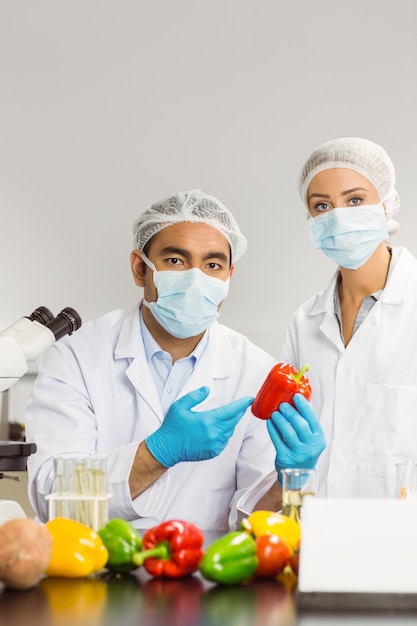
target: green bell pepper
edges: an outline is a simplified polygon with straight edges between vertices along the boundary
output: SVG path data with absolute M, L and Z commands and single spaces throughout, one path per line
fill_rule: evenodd
M 233 531 L 221 537 L 210 545 L 206 551 L 199 565 L 199 570 L 206 579 L 224 584 L 237 584 L 248 581 L 254 574 L 258 566 L 258 559 L 256 553 L 256 543 L 253 537 L 246 532 L 238 531 Z
M 122 519 L 116 518 L 111 520 L 97 532 L 108 551 L 109 555 L 106 565 L 108 569 L 118 572 L 127 572 L 139 567 L 133 562 L 133 558 L 142 548 L 142 539 L 138 532 L 131 523 Z

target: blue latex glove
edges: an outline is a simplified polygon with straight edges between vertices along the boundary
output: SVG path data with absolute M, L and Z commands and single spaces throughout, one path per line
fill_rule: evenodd
M 206 399 L 210 392 L 209 387 L 202 387 L 189 393 L 173 403 L 159 429 L 145 439 L 146 444 L 153 457 L 166 467 L 171 467 L 177 463 L 185 461 L 199 461 L 208 459 L 218 456 L 226 446 L 234 431 L 235 427 L 253 401 L 253 397 L 244 397 L 219 408 L 203 411 L 191 411 L 194 407 Z
M 268 431 L 276 450 L 275 466 L 278 473 L 283 469 L 290 468 L 314 469 L 320 455 L 326 447 L 326 443 L 323 430 L 319 420 L 310 403 L 300 394 L 295 394 L 293 399 L 296 409 L 288 403 L 281 403 L 278 411 L 272 413 L 271 419 L 267 420 Z

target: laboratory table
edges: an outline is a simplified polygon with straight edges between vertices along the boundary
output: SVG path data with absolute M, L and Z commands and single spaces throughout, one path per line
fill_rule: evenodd
M 258 580 L 246 585 L 223 586 L 204 580 L 198 573 L 180 580 L 158 579 L 151 577 L 142 567 L 129 574 L 117 575 L 103 574 L 99 576 L 81 579 L 43 578 L 37 586 L 31 590 L 19 591 L 0 587 L 0 626 L 273 626 L 398 626 L 417 623 L 417 611 L 385 608 L 355 611 L 353 606 L 347 610 L 326 607 L 326 603 L 312 610 L 300 609 L 297 602 L 297 592 L 292 592 L 276 580 Z M 220 534 L 205 533 L 207 545 Z

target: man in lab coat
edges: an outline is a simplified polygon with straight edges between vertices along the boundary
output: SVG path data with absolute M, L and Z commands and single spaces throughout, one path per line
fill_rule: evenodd
M 247 243 L 230 211 L 216 199 L 198 190 L 176 195 L 149 207 L 134 224 L 135 249 L 131 253 L 131 268 L 136 285 L 143 289 L 143 299 L 132 311 L 116 310 L 86 324 L 75 334 L 56 343 L 43 358 L 25 417 L 27 440 L 37 443 L 37 452 L 30 457 L 28 465 L 30 502 L 41 520 L 48 519 L 47 495 L 54 489 L 54 458 L 88 456 L 104 458 L 107 466 L 110 517 L 123 517 L 142 529 L 174 517 L 191 521 L 203 529 L 227 530 L 238 524 L 237 501 L 247 488 L 274 467 L 275 451 L 264 422 L 254 417 L 249 409 L 253 399 L 275 361 L 273 357 L 251 343 L 247 338 L 217 322 L 218 310 L 227 294 L 236 262 L 246 250 Z

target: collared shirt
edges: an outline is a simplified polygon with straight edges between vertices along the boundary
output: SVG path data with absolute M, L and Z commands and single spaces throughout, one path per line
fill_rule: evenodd
M 352 335 L 356 332 L 366 317 L 380 297 L 383 291 L 383 288 L 365 297 L 360 307 L 354 323 Z M 339 326 L 342 340 L 344 341 L 343 332 L 341 307 L 339 293 L 339 287 L 341 280 L 341 275 L 340 272 L 336 282 L 334 294 L 334 306 L 335 314 L 339 323 Z M 391 256 L 391 260 L 388 273 L 387 281 L 398 259 L 392 259 L 392 253 L 391 248 L 388 248 Z
M 206 331 L 194 350 L 191 354 L 178 360 L 173 365 L 171 355 L 167 352 L 162 350 L 148 329 L 143 319 L 142 310 L 140 312 L 140 327 L 143 339 L 146 357 L 151 373 L 157 389 L 164 415 L 165 415 L 173 402 L 184 385 L 191 375 L 196 364 L 204 352 L 208 341 L 209 330 Z

